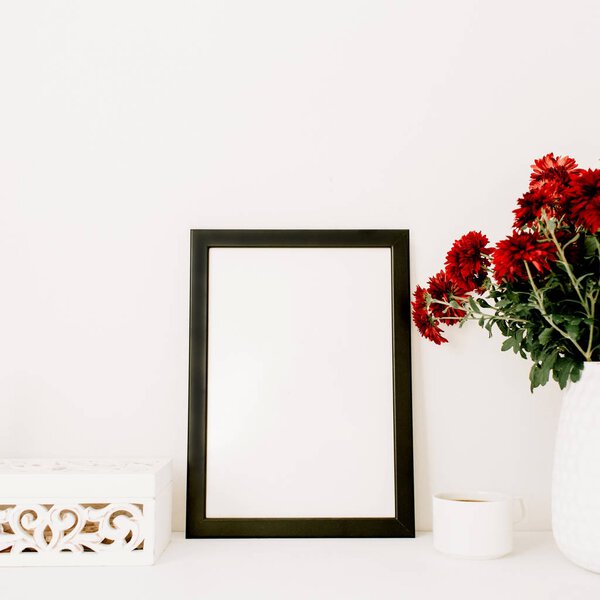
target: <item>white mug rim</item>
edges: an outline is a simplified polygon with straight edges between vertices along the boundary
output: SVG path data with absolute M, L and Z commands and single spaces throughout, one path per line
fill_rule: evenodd
M 479 501 L 489 503 L 495 503 L 510 502 L 515 500 L 515 497 L 505 493 L 492 491 L 482 491 L 466 490 L 468 491 L 456 492 L 440 492 L 433 494 L 433 499 L 449 503 L 454 503 L 462 501 Z

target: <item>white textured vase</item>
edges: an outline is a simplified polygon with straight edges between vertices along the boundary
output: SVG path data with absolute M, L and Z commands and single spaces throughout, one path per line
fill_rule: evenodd
M 600 573 L 600 362 L 586 362 L 579 382 L 568 385 L 564 395 L 556 441 L 553 478 L 552 501 L 552 520 L 554 537 L 558 546 L 565 556 L 579 566 Z

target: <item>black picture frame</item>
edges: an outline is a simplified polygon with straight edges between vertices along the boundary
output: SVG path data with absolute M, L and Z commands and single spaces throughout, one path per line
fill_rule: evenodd
M 186 522 L 186 538 L 304 537 L 415 537 L 410 334 L 409 230 L 191 230 L 191 264 L 188 443 Z M 393 370 L 395 517 L 391 518 L 206 518 L 207 401 L 208 299 L 209 249 L 214 247 L 295 247 L 318 248 L 383 247 L 391 249 Z

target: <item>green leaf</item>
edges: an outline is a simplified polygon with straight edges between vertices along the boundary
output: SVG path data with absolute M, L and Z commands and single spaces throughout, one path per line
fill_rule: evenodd
M 594 257 L 596 253 L 596 242 L 593 235 L 586 235 L 584 239 L 584 245 L 586 258 Z
M 576 279 L 577 284 L 579 284 L 587 277 L 595 275 L 595 273 L 591 272 L 593 273 L 587 273 L 583 275 Z
M 504 336 L 508 336 L 508 327 L 504 321 L 503 320 L 499 320 L 495 322 L 500 331 Z
M 481 312 L 480 309 L 475 300 L 471 295 L 469 298 L 469 305 L 471 309 L 474 313 L 479 313 Z
M 539 385 L 544 385 L 548 382 L 550 373 L 555 363 L 558 356 L 558 351 L 555 350 L 551 353 L 547 355 L 542 361 L 540 369 L 539 378 Z
M 512 337 L 508 337 L 503 343 L 501 347 L 501 351 L 506 351 L 512 348 L 515 341 Z
M 567 333 L 573 340 L 577 340 L 579 336 L 579 325 L 581 321 L 580 319 L 573 319 L 565 324 L 565 328 Z
M 547 327 L 539 334 L 538 338 L 539 342 L 541 345 L 545 345 L 550 341 L 552 334 L 554 330 L 550 327 Z
M 533 392 L 536 387 L 543 385 L 542 380 L 542 371 L 540 367 L 537 363 L 534 363 L 531 369 L 529 374 L 530 384 L 530 391 Z
M 580 380 L 582 371 L 583 369 L 583 365 L 577 363 L 573 365 L 570 376 L 571 381 L 575 383 L 576 382 Z
M 548 366 L 548 369 L 552 369 L 558 357 L 558 350 L 554 350 L 554 351 L 550 353 L 547 357 L 544 362 L 544 366 Z
M 571 370 L 575 362 L 573 359 L 567 356 L 557 358 L 556 362 L 553 369 L 553 377 L 559 384 L 561 390 L 565 388 L 570 376 Z
M 537 363 L 534 363 L 531 368 L 529 373 L 530 385 L 530 390 L 532 393 L 534 389 L 540 385 L 540 369 Z

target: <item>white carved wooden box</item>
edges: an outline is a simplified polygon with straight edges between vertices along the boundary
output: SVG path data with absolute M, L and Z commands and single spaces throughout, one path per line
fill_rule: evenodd
M 35 565 L 152 565 L 170 541 L 171 533 L 171 461 L 160 459 L 107 460 L 38 460 L 0 459 L 0 566 Z

